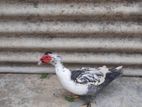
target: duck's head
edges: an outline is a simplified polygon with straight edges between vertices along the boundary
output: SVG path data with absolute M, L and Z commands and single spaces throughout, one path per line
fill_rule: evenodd
M 38 63 L 39 65 L 42 64 L 46 64 L 51 63 L 49 64 L 55 65 L 56 63 L 61 61 L 61 57 L 56 54 L 56 53 L 51 52 L 47 51 L 49 52 L 45 52 L 41 57 Z

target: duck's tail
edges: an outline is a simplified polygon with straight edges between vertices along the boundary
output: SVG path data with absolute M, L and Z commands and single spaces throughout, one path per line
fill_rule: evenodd
M 107 73 L 106 76 L 105 80 L 104 85 L 107 85 L 111 82 L 117 78 L 122 75 L 122 68 L 124 67 L 120 66 L 115 68 L 109 69 L 110 72 Z
M 96 94 L 100 93 L 100 91 L 114 80 L 122 75 L 122 68 L 124 67 L 120 66 L 118 67 L 109 69 L 110 72 L 106 73 L 105 81 L 99 86 L 98 87 L 96 93 Z

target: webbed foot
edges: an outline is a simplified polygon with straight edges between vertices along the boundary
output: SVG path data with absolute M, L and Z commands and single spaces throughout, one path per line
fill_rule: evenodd
M 91 107 L 91 103 L 87 103 L 87 107 Z

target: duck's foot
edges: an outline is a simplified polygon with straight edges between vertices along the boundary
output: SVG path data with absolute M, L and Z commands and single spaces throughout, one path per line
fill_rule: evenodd
M 71 94 L 73 95 L 65 95 L 65 99 L 70 100 L 74 100 L 72 101 L 76 100 L 79 100 L 80 98 L 80 96 L 75 95 Z
M 86 105 L 83 106 L 83 104 L 84 102 L 80 100 L 77 100 L 79 101 L 71 102 L 69 107 L 86 107 Z
M 91 107 L 91 103 L 89 103 L 91 102 L 87 103 L 87 107 Z
M 77 95 L 73 95 L 71 96 L 75 99 L 79 99 L 81 97 Z

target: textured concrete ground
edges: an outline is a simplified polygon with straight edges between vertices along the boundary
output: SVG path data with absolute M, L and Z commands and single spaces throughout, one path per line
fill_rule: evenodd
M 64 99 L 64 95 L 68 95 L 68 92 L 64 90 L 58 81 L 55 75 L 52 75 L 45 79 L 40 79 L 40 75 L 24 74 L 0 74 L 0 107 L 69 107 L 70 103 Z M 141 107 L 142 105 L 142 78 L 128 77 L 122 77 L 114 81 L 104 90 L 103 89 L 102 93 L 97 96 L 96 100 L 96 104 L 94 103 L 91 105 L 94 107 Z

